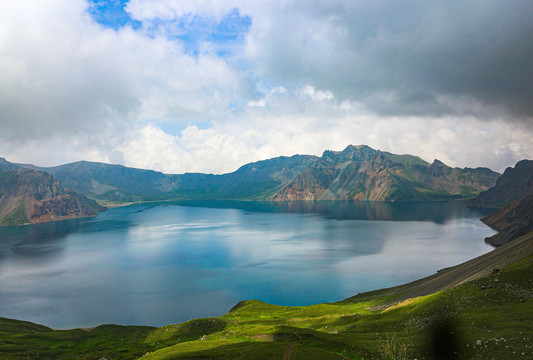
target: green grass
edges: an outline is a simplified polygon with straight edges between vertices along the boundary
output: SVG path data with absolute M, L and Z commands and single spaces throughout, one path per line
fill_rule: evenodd
M 156 348 L 145 343 L 146 337 L 155 328 L 149 327 L 143 327 L 108 325 L 104 325 L 88 330 L 77 329 L 69 330 L 53 330 L 47 327 L 26 322 L 0 318 L 0 360 L 25 359 L 77 359 L 84 360 L 105 358 L 110 359 L 135 359 Z
M 18 225 L 27 224 L 30 222 L 25 214 L 24 210 L 24 206 L 22 202 L 18 205 L 18 206 L 15 212 L 1 219 L 0 220 L 0 225 L 7 226 L 13 226 Z
M 394 154 L 387 152 L 382 152 L 393 161 L 400 164 L 407 165 L 417 165 L 428 166 L 431 165 L 417 156 L 409 155 L 400 155 Z
M 446 345 L 446 349 L 452 349 L 458 353 L 455 358 L 466 359 L 522 359 L 533 356 L 533 315 L 533 288 L 531 277 L 533 273 L 533 255 L 519 262 L 489 276 L 435 294 L 407 300 L 392 307 L 384 308 L 383 304 L 390 303 L 391 298 L 382 296 L 379 292 L 346 302 L 299 307 L 288 307 L 271 305 L 256 300 L 241 302 L 229 313 L 219 318 L 227 322 L 223 330 L 202 336 L 198 339 L 168 347 L 152 353 L 142 359 L 168 359 L 203 358 L 230 359 L 234 358 L 251 359 L 281 359 L 291 348 L 290 359 L 302 358 L 317 359 L 341 358 L 356 359 L 377 359 L 428 358 L 435 347 Z M 483 346 L 475 346 L 479 339 Z
M 389 295 L 386 289 L 359 295 L 338 303 L 296 307 L 277 306 L 254 300 L 240 302 L 227 314 L 217 318 L 204 318 L 158 328 L 141 327 L 101 326 L 89 331 L 79 329 L 62 331 L 54 330 L 36 324 L 0 318 L 0 359 L 135 359 L 140 357 L 144 360 L 187 359 L 431 359 L 432 352 L 450 352 L 450 359 L 533 359 L 533 254 L 501 270 L 495 270 L 489 275 L 434 294 L 400 301 L 399 294 Z
M 202 318 L 198 319 L 194 319 L 181 324 L 176 324 L 164 326 L 151 332 L 146 339 L 146 343 L 147 343 L 153 346 L 162 347 L 173 345 L 179 343 L 197 339 L 210 334 L 221 331 L 226 327 L 227 323 L 225 320 L 218 318 Z

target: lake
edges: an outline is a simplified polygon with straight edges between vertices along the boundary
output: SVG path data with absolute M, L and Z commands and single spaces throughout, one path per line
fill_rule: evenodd
M 199 317 L 223 315 L 240 300 L 257 299 L 278 305 L 304 305 L 342 300 L 357 293 L 400 284 L 435 273 L 439 269 L 460 263 L 492 250 L 482 239 L 496 233 L 478 220 L 483 215 L 466 207 L 463 202 L 407 203 L 300 202 L 288 203 L 212 201 L 147 203 L 111 209 L 96 217 L 25 226 L 0 228 L 0 316 L 36 322 L 56 328 L 89 327 L 106 323 L 159 326 Z

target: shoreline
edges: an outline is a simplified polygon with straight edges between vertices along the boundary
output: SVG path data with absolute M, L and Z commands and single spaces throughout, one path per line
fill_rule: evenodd
M 352 303 L 385 296 L 392 299 L 389 303 L 382 305 L 383 309 L 389 308 L 409 299 L 430 295 L 446 290 L 465 283 L 470 282 L 490 274 L 496 269 L 500 269 L 533 254 L 533 231 L 516 240 L 459 264 L 441 269 L 433 274 L 410 282 L 387 288 L 382 288 L 357 294 L 342 300 L 331 302 L 297 306 L 282 306 L 286 308 L 305 308 L 320 305 L 331 305 Z M 5 318 L 40 325 L 53 330 L 61 331 L 78 330 L 91 331 L 101 326 L 109 325 L 123 327 L 145 327 L 158 328 L 161 326 L 147 325 L 109 324 L 105 323 L 92 326 L 84 326 L 69 328 L 60 328 L 50 327 L 44 324 L 36 323 L 26 320 Z M 216 317 L 228 315 L 236 307 L 240 304 L 252 300 L 243 300 L 238 302 L 226 313 L 222 314 Z M 191 318 L 189 321 L 199 318 Z M 172 324 L 161 325 L 167 326 Z

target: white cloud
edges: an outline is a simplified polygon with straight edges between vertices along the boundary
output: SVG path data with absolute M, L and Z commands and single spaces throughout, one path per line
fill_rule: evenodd
M 166 134 L 154 124 L 149 125 L 132 132 L 121 149 L 126 165 L 144 168 L 152 168 L 169 173 L 197 172 L 222 173 L 233 171 L 245 163 L 282 155 L 305 154 L 321 155 L 325 149 L 341 150 L 348 144 L 367 144 L 376 149 L 402 154 L 418 155 L 430 163 L 436 158 L 451 166 L 466 167 L 486 166 L 500 172 L 520 159 L 533 157 L 532 149 L 527 146 L 530 134 L 519 124 L 509 125 L 501 121 L 483 122 L 473 118 L 444 118 L 434 119 L 418 117 L 397 117 L 385 119 L 374 114 L 336 111 L 334 118 L 313 117 L 314 109 L 309 109 L 308 113 L 292 113 L 290 109 L 285 109 L 286 116 L 272 116 L 262 108 L 252 108 L 233 121 L 217 122 L 209 129 L 200 129 L 196 126 L 189 126 L 175 136 Z M 342 106 L 329 103 L 332 108 Z M 247 122 L 248 117 L 255 119 Z M 280 104 L 269 104 L 274 107 Z
M 329 91 L 326 91 L 316 90 L 313 86 L 309 85 L 305 85 L 300 91 L 302 95 L 308 96 L 311 100 L 316 101 L 333 101 L 334 99 L 333 93 Z
M 247 104 L 247 106 L 252 107 L 265 107 L 266 105 L 266 100 L 264 99 L 259 99 L 261 100 L 253 101 L 249 101 Z
M 218 18 L 222 17 L 236 7 L 235 3 L 231 1 L 203 0 L 192 1 L 172 0 L 153 0 L 149 1 L 141 0 L 130 0 L 126 7 L 127 11 L 131 14 L 134 19 L 141 20 L 161 19 L 168 20 L 182 17 L 187 15 L 194 14 L 210 15 Z
M 45 133 L 101 132 L 108 122 L 129 122 L 147 118 L 155 118 L 168 121 L 178 121 L 185 119 L 220 117 L 228 106 L 240 93 L 243 80 L 242 76 L 228 67 L 224 60 L 208 54 L 192 57 L 184 53 L 182 44 L 162 37 L 151 38 L 126 26 L 116 32 L 94 23 L 84 11 L 85 2 L 81 0 L 68 2 L 49 0 L 36 2 L 31 1 L 11 2 L 0 6 L 0 21 L 3 25 L 2 36 L 0 64 L 3 80 L 0 84 L 0 107 L 3 113 L 0 123 L 0 128 L 18 138 L 33 137 Z
M 523 158 L 533 158 L 527 107 L 521 99 L 530 93 L 530 70 L 530 21 L 524 21 L 528 6 L 510 6 L 502 12 L 500 29 L 492 29 L 491 16 L 501 13 L 500 5 L 490 0 L 485 6 L 485 14 L 475 6 L 470 13 L 449 17 L 456 3 L 438 9 L 434 3 L 357 2 L 340 0 L 310 4 L 303 1 L 131 0 L 126 7 L 132 17 L 144 22 L 137 31 L 126 25 L 117 31 L 95 23 L 86 11 L 88 3 L 82 0 L 23 0 L 0 3 L 0 155 L 9 160 L 51 165 L 83 159 L 118 163 L 176 173 L 194 171 L 221 173 L 234 170 L 244 163 L 281 155 L 300 153 L 320 155 L 324 149 L 343 149 L 347 144 L 365 144 L 394 153 L 410 153 L 431 161 L 436 158 L 454 166 L 488 166 L 499 171 Z M 205 17 L 214 25 L 235 8 L 253 21 L 241 44 L 229 55 L 217 56 L 216 47 L 205 40 L 198 54 L 191 54 L 182 40 L 167 37 L 174 29 L 148 30 L 158 20 L 170 28 L 173 19 L 189 19 L 197 15 Z M 177 124 L 181 131 L 165 132 L 169 124 Z M 472 45 L 479 56 L 468 51 Z

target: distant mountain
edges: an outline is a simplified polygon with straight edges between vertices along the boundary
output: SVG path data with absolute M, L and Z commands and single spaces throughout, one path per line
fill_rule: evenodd
M 272 197 L 276 200 L 284 201 L 291 200 L 356 200 L 379 201 L 402 201 L 435 200 L 469 198 L 492 186 L 499 175 L 487 168 L 463 169 L 449 167 L 437 160 L 431 165 L 417 157 L 409 155 L 397 155 L 379 151 L 364 145 L 362 146 L 349 146 L 341 152 L 327 151 L 309 167 Z
M 495 213 L 480 219 L 486 224 L 495 229 L 500 231 L 499 233 L 485 239 L 486 242 L 495 246 L 501 246 L 533 230 L 533 194 L 521 200 L 514 201 Z
M 83 161 L 49 168 L 38 168 L 53 175 L 60 180 L 65 186 L 95 199 L 115 201 L 142 201 L 176 199 L 228 199 L 251 200 L 264 200 L 306 168 L 317 158 L 313 156 L 296 155 L 291 157 L 280 157 L 248 164 L 243 166 L 233 173 L 221 175 L 194 173 L 189 173 L 178 175 L 167 175 L 160 172 L 125 167 L 120 165 L 112 165 L 100 163 Z
M 231 173 L 221 175 L 190 173 L 179 175 L 167 175 L 159 172 L 84 161 L 48 168 L 39 168 L 29 165 L 12 164 L 5 161 L 0 162 L 0 169 L 14 166 L 35 168 L 52 174 L 67 187 L 94 199 L 113 201 L 137 201 L 181 199 L 268 200 L 278 201 L 297 200 L 347 200 L 396 201 L 431 200 L 470 198 L 494 185 L 499 174 L 485 168 L 469 169 L 450 168 L 437 160 L 431 165 L 416 156 L 408 155 L 397 155 L 372 149 L 367 146 L 349 146 L 341 152 L 325 151 L 322 157 L 303 155 L 280 157 L 248 164 Z
M 17 169 L 6 171 L 0 171 L 0 225 L 15 225 L 44 222 L 79 217 L 93 216 L 106 209 L 85 196 L 63 188 L 60 182 L 48 173 L 32 169 Z M 2 169 L 7 169 L 7 165 L 3 163 Z
M 153 199 L 157 198 L 159 194 L 174 188 L 176 185 L 174 179 L 159 172 L 125 167 L 120 165 L 113 165 L 93 162 L 82 161 L 48 168 L 40 168 L 40 170 L 45 171 L 55 176 L 66 187 L 95 199 L 103 199 L 115 201 L 139 201 Z
M 528 196 L 533 194 L 533 160 L 522 160 L 517 163 L 514 168 L 510 167 L 506 169 L 501 177 L 497 181 L 494 187 L 481 193 L 475 198 L 469 201 L 468 205 L 472 207 L 501 208 L 513 201 L 520 200 Z

